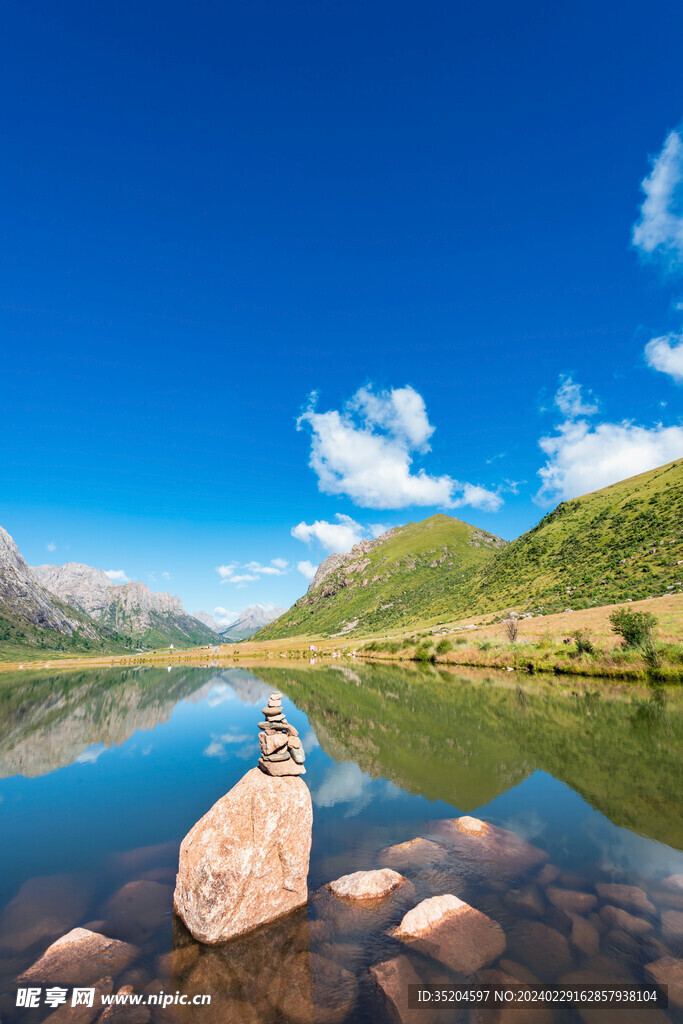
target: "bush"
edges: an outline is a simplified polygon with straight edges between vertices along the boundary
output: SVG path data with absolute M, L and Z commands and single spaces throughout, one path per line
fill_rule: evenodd
M 492 649 L 494 645 L 490 640 L 485 640 L 477 641 L 476 646 L 480 651 L 484 652 Z
M 509 642 L 514 643 L 518 639 L 519 625 L 517 620 L 512 617 L 505 621 L 505 631 Z
M 652 613 L 633 611 L 621 608 L 610 614 L 610 622 L 612 626 L 612 631 L 623 638 L 627 647 L 645 647 L 653 644 L 653 631 L 658 623 L 658 620 Z
M 452 650 L 452 644 L 448 639 L 444 638 L 439 641 L 436 647 L 436 655 L 442 655 L 446 654 Z
M 587 631 L 583 630 L 576 630 L 573 635 L 576 645 L 576 651 L 577 655 L 594 653 L 594 645 Z
M 436 654 L 432 649 L 430 644 L 422 644 L 415 650 L 415 660 L 425 663 L 435 661 Z

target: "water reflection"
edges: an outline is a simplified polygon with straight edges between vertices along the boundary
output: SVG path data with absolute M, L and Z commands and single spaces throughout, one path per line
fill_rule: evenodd
M 322 666 L 310 668 L 202 669 L 114 669 L 61 674 L 23 673 L 0 682 L 0 805 L 4 865 L 0 883 L 0 991 L 14 992 L 16 977 L 55 939 L 77 924 L 134 944 L 137 958 L 115 981 L 140 991 L 177 990 L 212 993 L 213 1007 L 154 1011 L 152 1021 L 329 1022 L 385 1022 L 388 1013 L 369 969 L 401 954 L 423 981 L 442 982 L 456 977 L 434 961 L 399 946 L 389 933 L 406 909 L 427 896 L 453 892 L 495 919 L 506 932 L 508 947 L 496 969 L 511 974 L 525 970 L 546 979 L 589 970 L 595 977 L 646 979 L 645 964 L 683 952 L 675 930 L 683 899 L 665 880 L 683 869 L 680 807 L 683 716 L 679 691 L 641 691 L 591 682 L 589 691 L 539 681 L 368 665 Z M 200 948 L 170 914 L 179 841 L 195 821 L 255 763 L 257 710 L 272 688 L 286 695 L 287 714 L 302 736 L 315 812 L 309 910 L 219 949 Z M 509 830 L 530 846 L 513 870 L 471 857 L 445 820 L 468 812 Z M 350 907 L 332 896 L 323 884 L 345 873 L 390 862 L 409 879 L 405 887 L 380 907 Z M 633 935 L 595 887 L 616 882 L 640 888 L 652 906 Z M 591 898 L 591 911 L 578 914 L 561 906 L 568 893 Z M 386 850 L 423 835 L 427 843 L 396 854 Z M 3 1021 L 19 1019 L 13 1007 L 0 1010 Z

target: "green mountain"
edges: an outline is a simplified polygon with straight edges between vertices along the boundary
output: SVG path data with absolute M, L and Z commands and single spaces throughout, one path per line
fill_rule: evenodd
M 308 592 L 288 612 L 255 636 L 259 640 L 301 635 L 313 636 L 360 635 L 506 609 L 547 613 L 683 592 L 683 459 L 559 505 L 528 532 L 510 544 L 442 514 L 390 532 L 375 542 L 364 542 L 348 556 L 332 556 L 321 565 Z
M 348 555 L 332 555 L 321 564 L 306 594 L 288 611 L 256 634 L 256 639 L 261 640 L 298 635 L 349 635 L 408 625 L 420 619 L 438 616 L 454 607 L 471 572 L 491 561 L 507 545 L 500 538 L 449 516 L 437 514 L 421 522 L 390 530 L 374 541 L 361 541 Z
M 509 545 L 468 580 L 466 601 L 457 603 L 457 615 L 514 607 L 524 610 L 549 613 L 569 607 L 575 609 L 683 592 L 683 459 L 566 502 L 561 503 L 532 529 Z

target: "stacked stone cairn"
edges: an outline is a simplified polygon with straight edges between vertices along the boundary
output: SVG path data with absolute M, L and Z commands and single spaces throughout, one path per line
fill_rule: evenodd
M 304 766 L 305 754 L 297 729 L 286 721 L 281 702 L 282 696 L 278 691 L 270 695 L 267 706 L 262 709 L 266 721 L 259 722 L 259 741 L 261 753 L 258 763 L 259 768 L 268 775 L 276 777 L 302 775 L 306 770 Z

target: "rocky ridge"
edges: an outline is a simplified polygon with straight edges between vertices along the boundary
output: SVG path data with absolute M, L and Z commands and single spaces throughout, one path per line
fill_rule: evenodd
M 282 607 L 267 609 L 260 605 L 253 605 L 245 609 L 234 622 L 226 626 L 218 628 L 219 635 L 225 640 L 236 642 L 249 638 L 263 627 L 275 620 L 287 610 Z
M 113 583 L 101 569 L 73 562 L 61 566 L 43 565 L 32 567 L 32 573 L 40 585 L 62 601 L 81 611 L 95 621 L 120 633 L 147 642 L 147 646 L 158 646 L 170 640 L 176 643 L 207 643 L 215 639 L 215 632 L 186 612 L 179 597 L 164 592 L 154 593 L 141 581 L 131 581 L 123 585 Z

